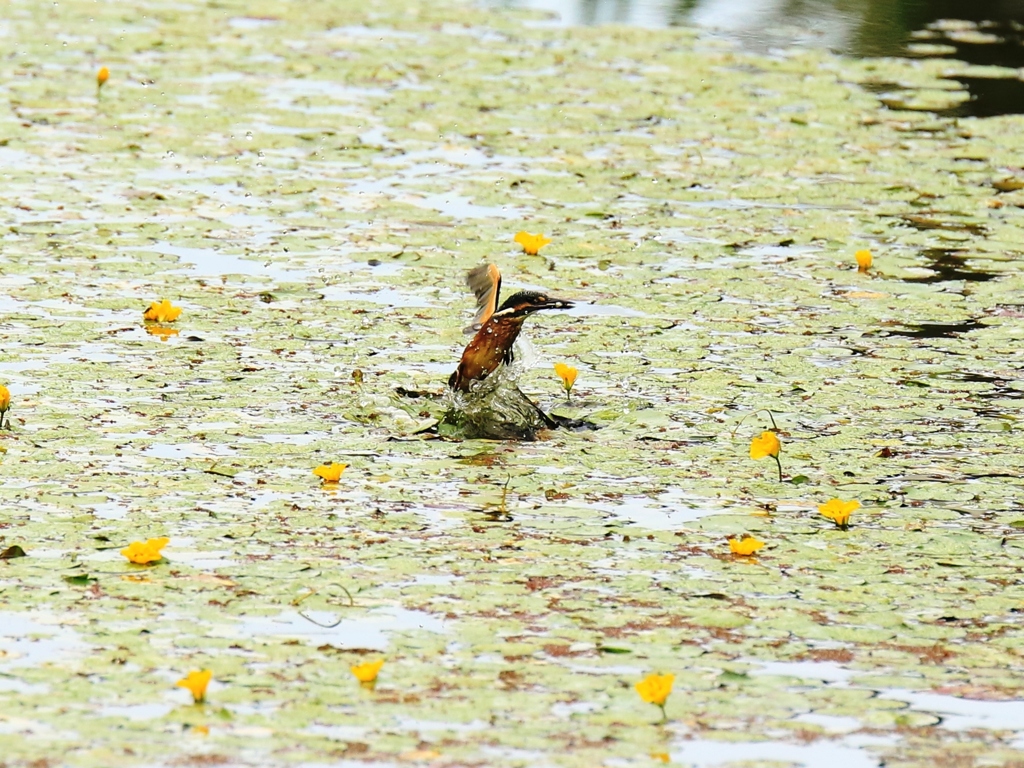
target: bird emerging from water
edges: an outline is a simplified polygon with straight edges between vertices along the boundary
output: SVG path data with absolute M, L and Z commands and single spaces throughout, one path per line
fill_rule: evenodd
M 568 309 L 574 306 L 573 302 L 535 291 L 520 291 L 512 295 L 499 306 L 501 283 L 501 274 L 495 264 L 483 264 L 469 271 L 466 281 L 477 299 L 477 314 L 474 324 L 465 330 L 476 333 L 464 350 L 460 363 L 449 379 L 448 384 L 452 390 L 468 392 L 473 382 L 483 380 L 502 364 L 509 365 L 514 359 L 513 347 L 527 317 L 537 311 L 549 309 Z

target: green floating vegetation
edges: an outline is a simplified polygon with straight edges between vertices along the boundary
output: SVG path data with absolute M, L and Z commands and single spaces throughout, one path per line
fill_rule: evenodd
M 1019 705 L 1023 444 L 1019 416 L 1022 193 L 1012 178 L 1024 151 L 1020 117 L 944 118 L 967 94 L 947 75 L 973 71 L 953 61 L 851 60 L 812 50 L 761 57 L 687 29 L 563 28 L 535 24 L 534 13 L 449 2 L 143 2 L 128 16 L 120 5 L 68 0 L 57 5 L 15 4 L 5 21 L 0 144 L 7 209 L 0 267 L 0 381 L 12 395 L 0 441 L 0 761 L 13 768 L 58 761 L 73 768 L 200 764 L 649 765 L 653 756 L 687 762 L 687 744 L 772 743 L 799 763 L 823 746 L 887 766 L 1016 761 L 1021 731 L 971 708 Z M 545 410 L 601 426 L 523 443 L 424 433 L 446 411 L 445 382 L 458 360 L 473 311 L 463 274 L 484 259 L 499 264 L 508 287 L 541 287 L 576 301 L 576 310 L 531 322 L 522 390 Z M 675 675 L 663 725 L 633 687 L 651 674 Z M 749 458 L 752 438 L 778 428 L 781 466 Z M 166 536 L 160 560 L 132 565 L 120 550 Z M 205 669 L 213 678 L 200 703 L 175 683 Z M 842 524 L 818 513 L 830 499 L 861 502 Z M 373 688 L 361 686 L 351 668 L 385 659 Z M 513 239 L 520 229 L 552 239 L 530 256 Z M 182 313 L 144 322 L 143 310 L 166 299 Z M 552 363 L 577 368 L 570 403 Z M 338 482 L 322 483 L 314 468 L 346 463 Z M 871 269 L 858 273 L 855 252 L 872 250 Z M 749 534 L 765 547 L 732 553 Z M 110 70 L 98 100 L 98 68 Z

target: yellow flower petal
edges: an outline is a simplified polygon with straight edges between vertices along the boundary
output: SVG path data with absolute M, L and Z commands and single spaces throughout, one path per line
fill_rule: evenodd
M 182 312 L 182 309 L 173 305 L 169 300 L 164 300 L 160 302 L 154 302 L 150 306 L 144 313 L 144 320 L 159 323 L 167 323 L 176 321 Z
M 538 255 L 540 249 L 552 241 L 541 234 L 532 234 L 525 231 L 520 231 L 515 236 L 514 241 L 522 246 L 524 252 L 528 255 Z
M 871 251 L 866 249 L 856 251 L 855 257 L 858 267 L 858 271 L 865 274 L 871 268 L 873 261 L 873 257 Z
M 0 416 L 10 408 L 10 393 L 7 387 L 3 385 L 0 385 Z
M 658 675 L 652 674 L 635 684 L 636 690 L 644 701 L 663 707 L 672 690 L 675 674 Z
M 106 83 L 109 78 L 110 74 L 108 67 L 104 66 L 98 70 L 96 78 L 97 80 L 97 88 L 102 87 Z
M 380 671 L 384 664 L 384 659 L 351 666 L 350 670 L 360 683 L 371 683 L 375 682 Z
M 313 470 L 313 474 L 320 477 L 322 480 L 323 484 L 335 484 L 339 481 L 342 474 L 347 467 L 347 464 L 335 463 L 329 463 L 318 466 Z
M 554 363 L 554 370 L 563 382 L 563 386 L 567 392 L 572 388 L 578 376 L 578 371 L 576 368 L 563 363 Z
M 851 514 L 862 505 L 856 500 L 843 501 L 837 498 L 834 498 L 828 502 L 819 506 L 819 513 L 823 516 L 835 522 L 838 527 L 845 527 L 848 525 Z
M 208 669 L 203 670 L 196 670 L 190 671 L 186 677 L 178 681 L 175 685 L 188 689 L 191 693 L 195 703 L 201 703 L 205 698 L 206 690 L 208 685 L 212 678 L 212 671 Z
M 161 551 L 169 542 L 169 538 L 165 537 L 149 539 L 145 542 L 135 541 L 119 552 L 134 564 L 146 564 L 158 561 L 162 559 Z
M 748 556 L 752 555 L 765 546 L 765 542 L 761 541 L 754 537 L 747 535 L 742 540 L 732 539 L 729 540 L 730 551 L 734 554 L 744 556 Z
M 771 456 L 778 457 L 781 450 L 781 444 L 776 434 L 771 431 L 764 431 L 761 435 L 752 439 L 750 447 L 750 458 L 756 460 Z

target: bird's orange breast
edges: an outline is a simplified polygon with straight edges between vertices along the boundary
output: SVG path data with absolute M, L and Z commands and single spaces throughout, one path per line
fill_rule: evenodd
M 468 391 L 472 381 L 484 379 L 500 365 L 511 360 L 511 349 L 521 329 L 524 317 L 493 317 L 484 324 L 465 348 L 458 367 L 449 380 L 449 386 L 454 389 Z

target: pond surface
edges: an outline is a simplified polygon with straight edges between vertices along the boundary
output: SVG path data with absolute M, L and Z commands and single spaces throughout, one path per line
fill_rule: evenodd
M 919 32 L 917 58 L 852 58 L 819 47 L 746 49 L 720 33 L 660 23 L 651 27 L 558 25 L 534 9 L 409 0 L 384 4 L 146 1 L 133 7 L 68 0 L 56 6 L 15 1 L 5 19 L 0 152 L 7 217 L 0 239 L 0 380 L 12 393 L 8 427 L 0 431 L 0 758 L 5 766 L 345 765 L 635 766 L 1010 764 L 1021 759 L 1024 437 L 1021 428 L 1024 134 L 1017 114 L 978 116 L 973 81 L 1019 82 L 1014 64 L 958 58 L 942 47 L 988 34 L 989 26 L 908 18 L 891 35 Z M 541 288 L 577 302 L 574 311 L 530 317 L 522 389 L 545 409 L 601 427 L 519 443 L 432 436 L 473 310 L 463 275 L 485 259 L 501 266 L 506 289 Z M 633 687 L 653 671 L 677 676 L 663 718 Z M 133 541 L 169 537 L 159 563 L 133 566 L 120 552 Z M 777 425 L 781 463 L 750 459 L 751 440 Z M 818 513 L 833 497 L 861 502 L 845 530 Z M 205 705 L 175 683 L 198 668 L 214 673 Z M 176 321 L 143 323 L 143 309 L 164 298 L 183 309 Z M 383 657 L 376 688 L 360 687 L 349 668 Z M 519 229 L 553 240 L 533 257 L 513 242 Z M 329 461 L 348 464 L 337 485 L 322 485 L 312 469 Z M 551 365 L 557 361 L 580 370 L 569 402 Z M 765 543 L 754 555 L 734 555 L 729 541 L 750 534 Z M 867 248 L 874 264 L 859 273 L 855 253 Z
M 506 8 L 527 8 L 543 11 L 551 22 L 566 25 L 623 24 L 652 28 L 675 26 L 694 26 L 731 35 L 750 46 L 813 46 L 858 56 L 903 56 L 910 41 L 928 36 L 921 31 L 957 22 L 957 33 L 948 38 L 963 48 L 958 56 L 974 63 L 1019 66 L 1024 54 L 1020 50 L 1020 22 L 1024 22 L 1024 5 L 1017 0 L 980 0 L 968 4 L 958 0 L 893 0 L 883 3 L 864 0 L 686 0 L 494 0 L 488 5 Z
M 767 53 L 797 47 L 823 48 L 838 53 L 862 57 L 934 57 L 959 60 L 977 65 L 1014 69 L 1024 67 L 1024 2 L 997 0 L 983 0 L 969 4 L 954 0 L 894 0 L 890 2 L 811 0 L 796 2 L 776 0 L 549 0 L 484 0 L 485 7 L 533 9 L 544 14 L 542 23 L 560 25 L 596 25 L 623 24 L 649 28 L 684 26 L 698 28 L 722 37 L 747 50 Z M 964 87 L 971 98 L 942 111 L 951 116 L 988 116 L 1024 113 L 1024 80 L 986 73 L 980 76 L 956 75 L 953 79 Z

